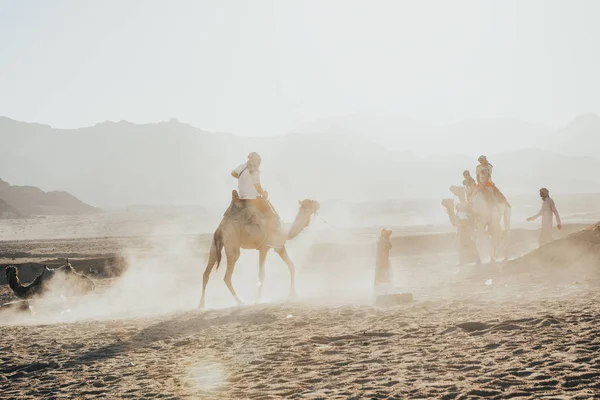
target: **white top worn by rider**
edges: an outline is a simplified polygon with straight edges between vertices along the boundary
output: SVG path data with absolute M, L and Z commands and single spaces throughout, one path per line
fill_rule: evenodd
M 238 180 L 238 190 L 240 199 L 247 200 L 256 200 L 260 196 L 267 198 L 268 196 L 267 192 L 262 187 L 260 181 L 260 174 L 259 167 L 261 163 L 261 158 L 257 153 L 253 152 L 248 155 L 248 161 L 235 168 L 230 174 Z

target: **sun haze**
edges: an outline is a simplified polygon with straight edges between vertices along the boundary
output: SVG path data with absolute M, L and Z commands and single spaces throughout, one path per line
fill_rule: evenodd
M 106 120 L 145 123 L 176 118 L 203 129 L 247 135 L 280 135 L 318 118 L 359 113 L 395 114 L 431 123 L 448 123 L 488 117 L 514 118 L 559 127 L 580 114 L 600 110 L 600 77 L 596 68 L 600 55 L 597 50 L 599 3 L 594 1 L 384 1 L 366 2 L 345 0 L 321 2 L 291 1 L 116 1 L 5 1 L 0 2 L 0 88 L 0 114 L 19 120 L 43 123 L 60 128 L 90 126 Z
M 0 397 L 25 399 L 54 398 L 275 399 L 279 398 L 342 399 L 591 398 L 599 391 L 600 339 L 600 51 L 600 0 L 511 0 L 0 0 L 0 375 Z

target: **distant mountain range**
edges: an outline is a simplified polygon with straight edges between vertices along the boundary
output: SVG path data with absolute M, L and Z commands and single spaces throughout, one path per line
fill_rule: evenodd
M 30 215 L 49 215 L 72 214 L 87 214 L 97 212 L 99 210 L 82 202 L 67 192 L 45 192 L 36 187 L 28 186 L 13 186 L 6 182 L 0 179 L 0 218 L 18 218 Z
M 406 118 L 390 116 L 363 115 L 323 118 L 304 125 L 294 131 L 300 133 L 323 133 L 347 136 L 369 136 L 374 141 L 394 151 L 404 151 L 409 150 L 423 155 L 446 154 L 449 148 L 461 147 L 459 154 L 501 153 L 533 148 L 558 152 L 572 156 L 598 156 L 596 149 L 600 148 L 600 116 L 595 114 L 586 114 L 578 117 L 560 129 L 553 129 L 547 126 L 518 120 L 493 118 L 473 120 L 447 125 L 433 125 Z
M 12 182 L 35 185 L 42 188 L 67 190 L 87 203 L 103 206 L 125 206 L 130 204 L 227 205 L 236 182 L 228 175 L 233 168 L 243 162 L 250 151 L 258 151 L 263 157 L 263 183 L 277 204 L 291 202 L 305 197 L 364 201 L 448 196 L 449 185 L 461 183 L 463 169 L 474 171 L 479 154 L 486 154 L 495 167 L 495 181 L 508 196 L 536 192 L 539 187 L 548 186 L 555 193 L 600 193 L 600 155 L 600 116 L 591 114 L 579 117 L 559 130 L 519 121 L 495 119 L 479 120 L 444 126 L 429 125 L 402 118 L 357 116 L 321 119 L 282 136 L 250 138 L 226 133 L 208 132 L 174 120 L 150 124 L 134 124 L 127 122 L 107 122 L 81 129 L 55 129 L 45 125 L 26 123 L 0 117 L 0 175 Z

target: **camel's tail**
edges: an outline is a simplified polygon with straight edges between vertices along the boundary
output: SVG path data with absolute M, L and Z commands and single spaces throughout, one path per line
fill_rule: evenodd
M 217 271 L 219 267 L 222 259 L 222 250 L 224 246 L 223 242 L 222 233 L 220 229 L 219 229 L 214 233 L 211 251 L 212 254 L 213 249 L 215 252 L 216 266 Z

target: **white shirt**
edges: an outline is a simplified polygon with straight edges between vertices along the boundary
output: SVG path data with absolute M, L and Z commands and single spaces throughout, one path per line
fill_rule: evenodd
M 256 189 L 255 185 L 260 184 L 260 173 L 257 169 L 255 172 L 251 173 L 247 166 L 247 163 L 243 163 L 234 170 L 239 176 L 238 181 L 238 190 L 240 199 L 256 199 L 259 194 Z

